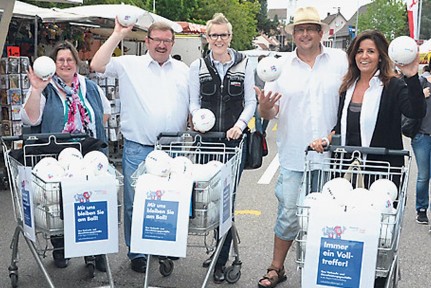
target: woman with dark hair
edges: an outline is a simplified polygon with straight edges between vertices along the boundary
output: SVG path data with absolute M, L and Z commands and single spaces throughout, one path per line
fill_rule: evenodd
M 419 56 L 411 63 L 403 66 L 396 65 L 404 76 L 400 78 L 395 74 L 393 64 L 388 55 L 388 49 L 389 43 L 381 32 L 374 30 L 366 30 L 359 34 L 352 42 L 347 51 L 348 55 L 349 67 L 339 90 L 340 96 L 337 125 L 332 133 L 341 134 L 341 145 L 346 146 L 379 147 L 397 150 L 403 150 L 401 127 L 401 115 L 416 119 L 424 117 L 426 112 L 426 105 L 423 91 L 418 76 Z M 391 166 L 400 167 L 404 160 L 402 156 L 369 155 L 366 160 L 387 161 Z M 310 145 L 313 149 L 319 152 L 323 151 L 323 143 L 327 139 L 323 138 L 313 141 Z M 332 134 L 327 137 L 331 140 Z
M 44 133 L 85 133 L 106 143 L 107 138 L 104 126 L 105 116 L 110 113 L 110 105 L 104 93 L 98 85 L 78 73 L 78 69 L 80 61 L 76 48 L 69 41 L 62 41 L 55 46 L 50 56 L 56 64 L 55 74 L 49 79 L 43 80 L 36 75 L 31 67 L 29 67 L 28 76 L 31 86 L 27 94 L 24 107 L 21 111 L 21 118 L 24 124 L 38 127 L 37 132 Z M 51 242 L 54 248 L 53 255 L 55 265 L 59 268 L 66 268 L 70 260 L 64 257 L 64 240 L 62 236 L 51 236 Z M 99 271 L 106 272 L 106 266 L 102 256 L 97 255 L 95 264 Z

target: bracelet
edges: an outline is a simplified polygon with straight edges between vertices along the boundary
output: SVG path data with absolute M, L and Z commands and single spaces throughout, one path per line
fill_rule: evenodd
M 321 137 L 322 142 L 322 146 L 325 146 L 323 147 L 328 146 L 330 145 L 330 142 L 328 138 L 327 137 L 323 137 L 322 139 Z M 325 142 L 327 143 L 323 143 L 323 141 Z

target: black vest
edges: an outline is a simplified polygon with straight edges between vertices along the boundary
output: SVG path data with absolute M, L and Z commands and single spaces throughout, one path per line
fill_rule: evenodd
M 234 51 L 234 64 L 228 70 L 222 82 L 208 54 L 204 59 L 200 59 L 200 68 L 199 75 L 201 108 L 205 108 L 210 110 L 215 114 L 216 120 L 215 124 L 211 131 L 221 132 L 225 132 L 234 126 L 244 108 L 244 86 L 245 72 L 248 59 L 242 54 Z

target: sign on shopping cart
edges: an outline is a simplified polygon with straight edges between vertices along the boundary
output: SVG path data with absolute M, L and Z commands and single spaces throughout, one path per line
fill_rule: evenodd
M 63 179 L 61 183 L 63 200 L 64 226 L 65 252 L 65 257 L 76 257 L 101 254 L 114 253 L 118 252 L 118 219 L 116 181 L 115 176 L 111 175 L 101 175 L 87 178 L 73 178 Z
M 19 166 L 18 169 L 18 181 L 17 185 L 20 190 L 21 199 L 22 203 L 21 204 L 22 210 L 23 230 L 24 236 L 33 241 L 36 241 L 35 228 L 35 224 L 33 204 L 34 194 L 32 183 L 32 171 L 31 167 Z
M 186 257 L 187 240 L 190 209 L 190 202 L 193 185 L 192 179 L 187 177 L 175 178 L 161 177 L 149 174 L 143 174 L 139 178 L 136 184 L 133 210 L 130 252 L 137 253 L 182 257 Z
M 346 212 L 341 209 L 327 209 L 310 210 L 310 217 L 306 245 L 306 251 L 303 275 L 303 287 L 352 287 L 365 288 L 374 287 L 376 261 L 380 226 L 381 214 L 373 209 L 369 209 L 351 210 Z

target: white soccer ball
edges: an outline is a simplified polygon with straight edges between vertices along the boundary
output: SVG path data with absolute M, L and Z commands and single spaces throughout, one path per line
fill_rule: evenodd
M 83 159 L 75 158 L 70 158 L 69 163 L 67 167 L 68 167 L 65 171 L 64 177 L 67 178 L 77 177 L 81 177 L 87 175 L 87 170 L 86 163 Z
M 211 110 L 203 108 L 199 109 L 193 113 L 192 121 L 193 123 L 194 129 L 201 132 L 206 132 L 212 129 L 215 123 L 215 116 L 214 114 Z
M 58 156 L 58 161 L 62 167 L 66 170 L 68 170 L 68 167 L 71 162 L 75 159 L 82 159 L 83 157 L 81 151 L 80 152 L 77 148 L 71 147 L 67 147 L 60 152 Z
M 208 166 L 205 164 L 193 164 L 192 167 L 192 177 L 193 181 L 197 182 L 208 181 L 212 178 L 213 174 L 213 169 Z
M 103 174 L 105 174 L 108 172 L 109 162 L 107 156 L 103 153 L 99 151 L 91 151 L 85 155 L 83 159 L 85 163 L 88 175 L 94 174 L 95 176 Z
M 414 39 L 410 37 L 406 36 L 401 36 L 392 40 L 388 48 L 388 54 L 390 58 L 395 64 L 402 65 L 406 65 L 412 63 L 416 59 L 418 51 L 418 46 Z
M 131 11 L 127 9 L 122 9 L 117 15 L 118 22 L 123 26 L 125 27 L 136 24 L 138 20 L 138 16 L 134 13 Z
M 368 209 L 372 207 L 372 194 L 368 189 L 362 188 L 356 188 L 349 193 L 348 192 L 347 205 L 347 209 Z
M 43 80 L 47 80 L 54 75 L 56 71 L 56 67 L 55 63 L 53 59 L 47 56 L 40 56 L 34 61 L 33 66 L 33 70 L 36 75 Z
M 59 182 L 64 174 L 64 170 L 63 168 L 58 162 L 55 158 L 49 157 L 45 157 L 33 168 L 33 172 L 34 174 L 45 182 Z
M 261 80 L 265 82 L 269 82 L 277 80 L 281 73 L 281 61 L 278 59 L 274 57 L 268 56 L 269 57 L 265 57 L 258 62 L 256 70 L 258 75 Z
M 341 205 L 345 205 L 348 197 L 348 193 L 352 191 L 354 189 L 353 188 L 350 182 L 346 179 L 342 177 L 338 177 L 332 179 L 328 181 L 323 185 L 321 193 L 329 195 L 332 199 L 337 200 L 340 204 Z
M 188 158 L 184 156 L 176 156 L 178 157 L 174 157 L 171 161 L 171 167 L 170 171 L 171 175 L 180 176 L 191 176 L 192 172 L 192 168 L 193 164 L 191 160 Z
M 170 171 L 170 167 L 172 159 L 167 153 L 161 150 L 152 150 L 147 156 L 145 160 L 145 164 L 146 172 L 153 175 L 160 176 L 164 177 L 169 175 Z
M 391 213 L 393 208 L 392 200 L 390 199 L 389 195 L 382 193 L 374 193 L 370 191 L 371 197 L 371 207 L 372 207 L 381 213 Z
M 398 189 L 397 187 L 391 180 L 387 179 L 379 179 L 372 183 L 369 190 L 372 192 L 382 193 L 386 193 L 390 198 L 393 202 L 397 199 L 398 193 Z

